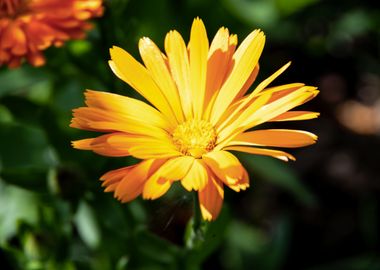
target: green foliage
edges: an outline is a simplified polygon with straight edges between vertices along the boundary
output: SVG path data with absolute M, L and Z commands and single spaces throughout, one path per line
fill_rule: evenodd
M 291 193 L 297 199 L 301 202 L 309 206 L 315 205 L 316 201 L 315 197 L 308 190 L 303 184 L 299 178 L 293 170 L 289 166 L 289 165 L 282 162 L 269 157 L 248 155 L 246 154 L 239 154 L 241 158 L 245 163 L 248 170 L 252 172 L 252 174 L 260 177 L 284 189 Z
M 375 251 L 379 246 L 379 195 L 366 188 L 363 194 L 351 195 L 356 211 L 348 220 L 357 220 L 359 229 L 347 232 L 355 239 L 347 244 L 339 239 L 339 230 L 347 229 L 345 215 L 337 229 L 333 225 L 322 229 L 325 219 L 337 216 L 349 206 L 342 202 L 340 207 L 335 183 L 326 189 L 322 178 L 312 182 L 309 178 L 319 174 L 327 165 L 319 167 L 318 160 L 312 160 L 312 168 L 308 167 L 308 153 L 297 152 L 297 164 L 303 164 L 303 171 L 291 165 L 271 158 L 243 154 L 238 157 L 249 171 L 252 188 L 238 194 L 226 189 L 226 197 L 221 215 L 215 222 L 207 223 L 191 217 L 191 200 L 183 199 L 183 191 L 174 189 L 171 194 L 155 202 L 138 200 L 125 204 L 120 203 L 110 194 L 104 192 L 98 177 L 110 170 L 133 164 L 136 160 L 129 158 L 106 158 L 90 152 L 72 149 L 70 141 L 90 137 L 89 133 L 69 128 L 72 109 L 83 105 L 83 93 L 85 89 L 101 90 L 141 98 L 130 87 L 114 76 L 108 66 L 109 48 L 114 45 L 122 46 L 139 60 L 137 44 L 140 37 L 149 36 L 163 49 L 165 33 L 177 28 L 187 42 L 192 19 L 198 15 L 205 21 L 210 40 L 220 26 L 226 26 L 242 40 L 247 33 L 256 28 L 265 30 L 268 42 L 260 66 L 260 78 L 265 77 L 291 58 L 296 58 L 295 64 L 300 74 L 285 81 L 297 80 L 315 84 L 340 59 L 345 58 L 344 66 L 351 71 L 379 73 L 378 58 L 380 19 L 378 10 L 370 8 L 367 0 L 361 6 L 354 1 L 343 2 L 310 0 L 230 0 L 212 1 L 190 0 L 183 1 L 167 0 L 158 1 L 110 0 L 105 2 L 105 15 L 94 22 L 95 28 L 89 32 L 87 39 L 67 42 L 62 48 L 51 48 L 46 51 L 47 65 L 34 69 L 27 64 L 13 71 L 3 66 L 0 70 L 0 257 L 3 269 L 50 270 L 127 270 L 263 269 L 267 270 L 284 269 L 334 270 L 345 269 L 380 269 L 380 260 Z M 368 49 L 355 49 L 355 45 L 372 38 L 378 42 Z M 313 253 L 313 248 L 331 253 L 344 249 L 338 255 Z M 327 212 L 316 217 L 319 207 L 327 207 Z M 328 145 L 323 151 L 333 155 Z M 321 192 L 330 188 L 333 195 Z M 331 203 L 331 197 L 338 201 L 337 206 Z M 315 235 L 316 230 L 322 230 L 321 237 Z M 378 172 L 370 180 L 376 183 Z M 310 255 L 303 260 L 301 252 Z M 169 215 L 161 215 L 165 210 Z

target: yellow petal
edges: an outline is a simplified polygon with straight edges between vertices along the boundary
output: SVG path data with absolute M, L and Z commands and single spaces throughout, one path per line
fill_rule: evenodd
M 190 73 L 189 58 L 186 46 L 184 41 L 181 35 L 176 31 L 171 31 L 166 35 L 165 42 L 165 49 L 171 73 L 176 84 L 178 89 L 181 100 L 183 111 L 185 115 L 186 119 L 190 119 L 193 115 L 192 106 L 192 96 L 190 82 Z
M 217 123 L 220 117 L 226 109 L 232 102 L 238 94 L 239 91 L 244 85 L 257 64 L 265 43 L 265 36 L 261 31 L 255 30 L 248 36 L 238 48 L 233 56 L 234 66 L 229 76 L 221 88 L 219 93 L 215 101 L 210 119 L 213 124 Z
M 238 120 L 234 124 L 229 126 L 226 130 L 223 130 L 223 140 L 219 143 L 215 149 L 219 150 L 226 146 L 234 137 L 246 130 L 270 120 L 278 115 L 283 113 L 291 109 L 304 103 L 319 94 L 315 87 L 304 86 L 277 100 L 259 108 L 258 109 L 254 108 L 254 111 L 251 113 L 249 109 L 242 113 Z M 264 98 L 268 95 L 272 94 L 269 92 L 258 97 L 257 100 Z M 253 104 L 249 106 L 255 106 L 253 102 Z
M 204 116 L 204 119 L 209 119 L 209 116 L 219 90 L 221 86 L 224 82 L 228 76 L 233 66 L 232 56 L 234 54 L 237 43 L 237 35 L 232 35 L 230 36 L 227 28 L 222 27 L 218 31 L 215 36 L 210 46 L 210 49 L 208 55 L 207 73 L 206 90 L 204 105 L 206 109 Z
M 239 99 L 240 98 L 247 92 L 252 85 L 255 80 L 256 79 L 259 72 L 259 64 L 257 64 L 252 72 L 246 82 L 236 96 L 235 100 Z
M 253 97 L 260 93 L 263 90 L 275 79 L 280 75 L 290 66 L 291 62 L 289 62 L 283 66 L 273 74 L 269 77 L 260 83 L 250 95 L 250 97 Z
M 222 180 L 226 184 L 234 184 L 240 180 L 243 176 L 244 170 L 243 172 L 243 167 L 237 158 L 232 154 L 226 151 L 213 151 L 203 155 L 202 158 L 207 165 L 218 178 Z
M 164 160 L 157 160 L 152 159 L 148 160 L 145 160 L 134 166 L 125 174 L 119 184 L 115 190 L 115 197 L 119 199 L 120 201 L 125 202 L 131 201 L 141 194 L 144 186 L 144 184 L 149 177 L 166 161 Z
M 169 158 L 176 157 L 181 155 L 183 154 L 174 149 L 169 148 L 165 146 L 158 146 L 156 141 L 151 143 L 149 142 L 144 145 L 140 145 L 131 147 L 129 150 L 130 155 L 136 158 L 140 159 L 165 158 Z
M 209 45 L 206 30 L 204 25 L 201 19 L 196 18 L 193 23 L 191 30 L 190 39 L 188 49 L 189 47 L 190 83 L 191 88 L 193 95 L 193 100 L 192 100 L 194 116 L 197 119 L 201 119 L 203 112 L 203 104 L 205 95 L 206 81 L 207 67 L 208 49 Z
M 107 142 L 111 147 L 122 150 L 127 150 L 133 156 L 140 159 L 163 158 L 167 158 L 181 155 L 174 146 L 168 138 L 164 140 L 152 137 L 144 136 L 131 135 L 123 133 L 113 133 L 107 140 Z
M 224 113 L 224 117 L 220 117 L 223 122 L 222 126 L 223 125 L 241 116 L 239 116 L 244 110 L 244 108 L 251 106 L 260 95 L 267 95 L 265 96 L 271 95 L 273 91 L 274 93 L 277 89 L 273 89 L 270 91 L 266 91 L 263 93 L 260 92 L 266 87 L 276 78 L 289 67 L 290 63 L 289 61 L 288 63 L 281 68 L 269 77 L 259 84 L 251 94 L 242 99 L 237 101 L 240 104 L 236 104 L 236 103 L 231 106 L 236 108 L 231 112 L 228 110 Z M 244 88 L 249 83 L 249 79 L 243 87 Z M 254 76 L 255 74 L 254 75 L 255 69 L 250 76 Z M 305 84 L 299 84 L 298 85 L 302 86 Z M 288 86 L 287 84 L 286 87 Z M 284 86 L 279 86 L 282 87 Z
M 216 148 L 218 150 L 223 148 L 231 140 L 240 133 L 241 133 L 248 129 L 265 122 L 288 110 L 289 110 L 304 103 L 311 98 L 315 96 L 318 92 L 315 87 L 304 86 L 277 100 L 268 104 L 264 105 L 270 98 L 272 94 L 270 91 L 258 96 L 254 98 L 252 103 L 238 115 L 238 119 L 235 120 L 221 131 L 219 131 L 218 144 Z M 227 121 L 232 121 L 231 119 L 227 119 L 219 128 L 225 126 Z
M 127 148 L 116 148 L 109 144 L 107 141 L 113 134 L 106 134 L 95 138 L 92 138 L 74 141 L 72 142 L 72 146 L 77 149 L 86 150 L 91 150 L 96 153 L 102 155 L 106 156 L 115 157 L 129 156 L 130 154 Z
M 71 122 L 70 127 L 86 130 L 102 132 L 112 132 L 117 131 L 129 133 L 131 134 L 152 136 L 157 138 L 161 138 L 163 139 L 167 138 L 167 132 L 161 128 L 156 127 L 152 125 L 148 125 L 135 119 L 99 109 L 99 108 L 82 107 L 73 110 L 73 118 Z
M 162 117 L 161 113 L 143 102 L 133 99 L 113 94 L 94 91 L 86 91 L 86 102 L 89 107 L 83 107 L 73 110 L 73 118 L 70 126 L 81 129 L 104 132 L 121 131 L 130 133 L 143 135 L 148 134 L 157 137 L 161 137 L 166 136 L 167 132 L 172 129 L 170 124 Z
M 209 52 L 208 56 L 207 79 L 207 83 L 205 100 L 206 104 L 211 98 L 214 93 L 219 89 L 222 84 L 227 70 L 230 55 L 229 50 L 229 32 L 227 28 L 223 27 L 219 29 L 211 43 Z
M 104 190 L 104 192 L 114 192 L 117 187 L 119 183 L 113 183 L 108 185 L 107 185 Z
M 198 159 L 194 159 L 194 161 L 190 169 L 183 179 L 181 181 L 182 186 L 189 191 L 194 190 L 202 190 L 205 186 L 208 180 L 208 173 L 202 160 Z
M 218 137 L 217 147 L 214 149 L 218 150 L 222 149 L 226 144 L 226 140 L 229 138 L 234 137 L 239 133 L 243 132 L 243 124 L 246 119 L 252 116 L 258 110 L 267 103 L 271 96 L 269 92 L 268 94 L 262 95 L 255 99 L 249 107 L 244 109 L 239 114 L 235 114 L 237 118 L 228 117 L 221 125 L 217 127 Z
M 100 177 L 100 180 L 103 181 L 102 185 L 103 187 L 107 187 L 111 185 L 118 184 L 130 170 L 134 168 L 136 166 L 132 165 L 134 166 L 129 166 L 125 167 L 110 171 L 106 173 Z M 110 191 L 112 190 L 106 190 L 106 192 Z
M 139 46 L 139 51 L 144 63 L 150 74 L 158 86 L 162 91 L 172 108 L 178 121 L 179 122 L 183 122 L 184 118 L 180 99 L 178 91 L 169 71 L 162 54 L 158 47 L 147 37 L 140 39 Z
M 264 90 L 257 94 L 256 96 L 259 96 L 267 93 L 271 93 L 272 94 L 270 102 L 272 102 L 300 88 L 306 85 L 302 83 L 290 83 L 292 84 L 287 84 L 273 87 L 264 89 Z
M 111 93 L 103 92 L 99 91 L 87 90 L 85 94 L 87 106 L 101 109 L 107 112 L 111 112 L 117 115 L 124 116 L 129 119 L 132 119 L 141 123 L 147 124 L 147 125 L 161 128 L 167 130 L 169 130 L 171 127 L 163 115 L 157 110 L 146 103 L 136 99 L 124 96 Z
M 224 148 L 224 150 L 230 150 L 243 152 L 260 155 L 269 156 L 285 161 L 291 160 L 295 160 L 295 157 L 283 151 L 277 150 L 250 147 L 238 146 L 229 146 Z
M 127 51 L 115 46 L 110 49 L 111 59 L 112 59 L 109 63 L 111 68 L 115 74 L 117 76 L 121 79 L 127 83 L 150 102 L 159 110 L 164 114 L 171 123 L 175 124 L 176 122 L 174 115 L 168 102 L 145 68 L 131 56 Z
M 72 144 L 73 148 L 77 149 L 86 150 L 90 150 L 92 149 L 91 145 L 94 140 L 94 138 L 87 138 L 89 139 L 84 139 L 80 140 L 72 141 Z
M 289 111 L 284 113 L 283 113 L 269 120 L 270 121 L 291 121 L 306 120 L 313 119 L 319 117 L 320 113 L 316 112 L 304 111 Z
M 315 87 L 305 86 L 281 98 L 262 107 L 249 117 L 241 124 L 247 129 L 265 122 L 287 111 L 292 109 L 297 106 L 299 106 L 317 95 L 319 91 L 317 91 Z
M 206 186 L 202 190 L 198 192 L 198 195 L 201 212 L 203 219 L 208 221 L 215 220 L 218 216 L 221 210 L 224 196 L 223 184 L 221 181 L 211 174 L 208 181 Z
M 121 132 L 130 134 L 138 136 L 142 136 L 153 137 L 157 139 L 163 140 L 167 140 L 167 133 L 162 130 L 156 130 L 153 126 L 149 129 L 146 125 L 137 124 L 129 125 L 128 121 L 113 122 L 103 121 L 96 121 L 92 122 L 88 122 L 89 127 L 93 130 L 105 132 Z
M 301 147 L 313 144 L 317 141 L 317 136 L 309 132 L 298 130 L 276 129 L 268 129 L 266 130 L 259 130 L 247 132 L 240 134 L 233 139 L 228 145 L 236 145 L 259 146 L 283 147 L 292 148 Z
M 246 190 L 249 186 L 249 176 L 247 171 L 246 171 L 243 166 L 243 175 L 236 183 L 232 183 L 228 184 L 228 187 L 237 192 L 240 192 L 242 190 Z
M 143 191 L 143 199 L 156 199 L 166 193 L 166 191 L 170 188 L 171 184 L 174 180 L 180 180 L 186 175 L 190 168 L 193 162 L 194 158 L 189 156 L 181 156 L 169 160 L 158 169 L 147 181 L 144 186 Z

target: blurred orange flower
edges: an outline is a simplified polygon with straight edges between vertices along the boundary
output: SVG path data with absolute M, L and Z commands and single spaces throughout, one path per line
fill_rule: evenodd
M 45 63 L 45 59 L 41 51 L 46 49 L 51 46 L 60 46 L 66 41 L 70 39 L 79 39 L 84 37 L 85 33 L 91 26 L 86 20 L 103 14 L 102 0 L 0 0 L 0 66 L 7 65 L 11 68 L 18 67 L 21 63 L 22 59 L 26 58 L 28 62 L 34 66 L 40 66 Z
M 91 150 L 101 155 L 117 157 L 131 156 L 144 160 L 137 164 L 111 171 L 101 177 L 105 191 L 112 191 L 119 200 L 126 202 L 134 199 L 141 194 L 146 199 L 155 199 L 165 194 L 173 182 L 179 181 L 185 189 L 198 191 L 199 202 L 202 215 L 204 220 L 214 220 L 220 212 L 223 200 L 225 185 L 235 191 L 245 190 L 249 185 L 248 173 L 231 151 L 239 151 L 253 154 L 270 156 L 286 161 L 295 158 L 288 153 L 273 148 L 281 147 L 292 148 L 305 146 L 315 143 L 317 138 L 314 134 L 300 130 L 278 129 L 256 129 L 260 125 L 270 121 L 282 121 L 305 120 L 318 117 L 319 113 L 304 111 L 289 111 L 315 97 L 318 93 L 316 87 L 295 83 L 267 88 L 268 85 L 288 67 L 289 63 L 262 82 L 251 92 L 247 94 L 258 73 L 259 67 L 258 62 L 265 43 L 265 35 L 259 30 L 254 30 L 237 48 L 237 36 L 229 34 L 228 29 L 221 27 L 210 44 L 203 22 L 197 18 L 192 25 L 189 44 L 187 46 L 178 31 L 170 31 L 165 38 L 165 54 L 148 38 L 142 38 L 139 43 L 139 49 L 144 65 L 136 61 L 129 53 L 118 47 L 112 47 L 110 65 L 116 76 L 123 80 L 149 101 L 152 105 L 136 99 L 109 93 L 88 90 L 85 95 L 87 106 L 76 109 L 70 127 L 107 133 L 99 137 L 74 141 L 73 146 L 78 149 Z

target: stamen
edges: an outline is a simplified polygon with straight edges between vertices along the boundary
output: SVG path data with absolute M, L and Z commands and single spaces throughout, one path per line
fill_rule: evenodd
M 179 151 L 186 155 L 190 155 L 196 158 L 200 158 L 203 154 L 208 152 L 212 150 L 215 146 L 217 135 L 215 130 L 213 126 L 208 122 L 204 120 L 189 120 L 177 126 L 172 135 L 173 142 L 177 147 Z

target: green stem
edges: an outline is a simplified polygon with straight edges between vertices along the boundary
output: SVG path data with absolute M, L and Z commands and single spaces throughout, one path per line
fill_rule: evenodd
M 200 207 L 199 205 L 199 201 L 197 192 L 193 192 L 193 196 L 194 210 L 193 217 L 189 223 L 188 224 L 188 228 L 187 226 L 185 237 L 186 247 L 190 250 L 196 249 L 201 245 L 202 245 L 204 238 L 204 231 Z
M 193 226 L 193 230 L 196 234 L 200 233 L 202 219 L 201 217 L 201 213 L 199 203 L 198 193 L 195 190 L 193 193 L 194 209 Z

